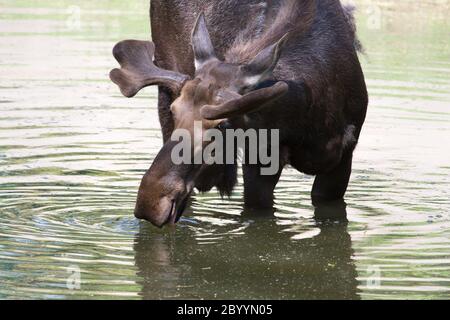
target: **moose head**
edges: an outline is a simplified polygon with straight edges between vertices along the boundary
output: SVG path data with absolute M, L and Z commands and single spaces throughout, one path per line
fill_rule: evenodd
M 154 65 L 153 60 L 155 48 L 153 42 L 129 40 L 118 43 L 112 52 L 122 68 L 112 70 L 110 76 L 112 81 L 118 85 L 122 93 L 127 97 L 134 97 L 142 88 L 153 85 L 164 86 L 171 89 L 177 98 L 170 107 L 176 129 L 188 130 L 193 135 L 194 123 L 201 123 L 203 132 L 213 128 L 220 128 L 229 121 L 254 112 L 275 101 L 288 91 L 288 85 L 284 82 L 274 81 L 273 72 L 280 58 L 287 36 L 282 37 L 256 54 L 248 63 L 240 64 L 222 61 L 216 56 L 204 15 L 200 13 L 192 33 L 192 45 L 196 69 L 194 78 L 172 71 L 164 70 Z M 178 222 L 186 206 L 188 200 L 194 188 L 204 191 L 212 188 L 214 170 L 207 164 L 189 164 L 175 165 L 171 159 L 171 154 L 176 142 L 168 141 L 162 148 L 148 172 L 143 177 L 138 196 L 135 212 L 137 218 L 145 219 L 160 227 L 166 224 Z

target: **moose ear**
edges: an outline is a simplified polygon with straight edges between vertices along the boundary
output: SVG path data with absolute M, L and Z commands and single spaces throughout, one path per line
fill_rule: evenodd
M 281 56 L 282 51 L 289 37 L 289 33 L 286 33 L 280 40 L 274 44 L 269 46 L 264 49 L 252 60 L 247 64 L 241 67 L 241 70 L 248 83 L 245 83 L 249 86 L 256 86 L 260 83 L 265 81 L 269 77 L 271 76 L 273 71 L 278 63 Z
M 212 59 L 217 59 L 207 26 L 205 16 L 202 12 L 197 19 L 196 24 L 192 32 L 192 45 L 194 53 L 195 62 L 195 66 L 197 70 L 201 68 L 206 62 Z

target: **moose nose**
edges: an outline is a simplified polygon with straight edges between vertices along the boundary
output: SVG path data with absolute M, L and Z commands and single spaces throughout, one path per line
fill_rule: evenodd
M 139 206 L 136 204 L 136 207 L 134 211 L 134 215 L 136 218 L 141 220 L 145 220 L 146 214 L 145 215 L 145 210 L 144 210 Z
M 161 228 L 172 221 L 175 214 L 175 203 L 166 198 L 164 198 L 159 201 L 157 205 L 152 206 L 148 206 L 144 201 L 137 201 L 135 209 L 134 214 L 137 219 L 145 220 L 151 223 L 157 227 Z

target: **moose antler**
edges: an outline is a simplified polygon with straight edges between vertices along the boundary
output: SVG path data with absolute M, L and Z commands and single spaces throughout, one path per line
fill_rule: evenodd
M 153 42 L 148 41 L 128 40 L 117 43 L 113 50 L 113 54 L 120 65 L 122 69 L 115 69 L 110 72 L 110 77 L 113 82 L 118 85 L 123 95 L 127 97 L 134 97 L 142 88 L 153 85 L 160 85 L 165 86 L 176 92 L 180 91 L 185 81 L 189 79 L 188 76 L 180 73 L 159 68 L 154 64 L 153 59 L 155 48 Z

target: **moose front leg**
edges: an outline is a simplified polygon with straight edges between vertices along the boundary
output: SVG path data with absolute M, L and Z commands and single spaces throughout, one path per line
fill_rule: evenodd
M 349 152 L 343 156 L 341 161 L 339 165 L 329 173 L 318 175 L 315 179 L 312 191 L 312 196 L 313 204 L 322 203 L 320 202 L 329 201 L 342 200 L 344 197 L 347 190 L 352 170 L 352 163 L 353 153 Z
M 280 178 L 283 169 L 281 167 L 275 175 L 261 175 L 261 166 L 257 165 L 243 165 L 244 191 L 245 209 L 254 211 L 263 209 L 272 211 L 274 203 L 274 190 Z

